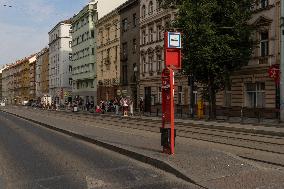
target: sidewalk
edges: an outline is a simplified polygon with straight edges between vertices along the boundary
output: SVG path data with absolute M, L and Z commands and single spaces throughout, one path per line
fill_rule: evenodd
M 225 189 L 270 188 L 284 188 L 284 182 L 283 171 L 264 168 L 244 160 L 233 155 L 222 151 L 214 150 L 209 146 L 203 145 L 199 145 L 203 142 L 194 142 L 191 140 L 177 137 L 176 150 L 176 155 L 171 156 L 161 153 L 160 140 L 160 135 L 155 133 L 122 128 L 115 128 L 114 126 L 100 125 L 99 123 L 94 125 L 86 122 L 57 117 L 49 117 L 40 113 L 33 113 L 19 109 L 6 109 L 6 111 L 28 119 L 42 125 L 64 133 L 96 144 L 136 159 L 143 162 L 153 165 L 163 170 L 170 172 L 183 179 L 207 188 Z M 279 163 L 284 161 L 283 155 L 278 157 Z M 99 119 L 97 116 L 93 119 Z

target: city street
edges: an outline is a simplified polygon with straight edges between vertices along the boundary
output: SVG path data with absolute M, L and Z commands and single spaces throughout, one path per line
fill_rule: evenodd
M 166 188 L 170 189 L 193 188 L 198 188 L 187 184 L 170 175 L 161 172 L 151 167 L 117 154 L 101 148 L 49 130 L 32 123 L 1 112 L 0 115 L 0 188 L 6 189 L 59 188 L 89 188 L 147 188 Z
M 190 133 L 183 129 L 190 125 L 184 125 L 180 122 L 176 144 L 176 153 L 171 156 L 161 153 L 159 126 L 158 122 L 145 117 L 125 117 L 102 114 L 91 114 L 86 112 L 76 113 L 65 111 L 57 111 L 43 110 L 21 106 L 6 106 L 2 110 L 0 122 L 4 122 L 3 127 L 6 132 L 0 132 L 7 137 L 6 130 L 11 130 L 17 133 L 16 142 L 23 137 L 25 142 L 18 142 L 22 144 L 33 144 L 27 151 L 31 148 L 40 153 L 45 160 L 55 159 L 61 163 L 52 162 L 52 167 L 60 167 L 64 170 L 76 170 L 75 179 L 71 179 L 88 185 L 90 175 L 99 180 L 93 182 L 114 183 L 125 189 L 125 185 L 131 188 L 157 188 L 166 186 L 170 188 L 196 188 L 196 186 L 185 185 L 175 177 L 199 186 L 212 189 L 275 188 L 280 189 L 284 188 L 283 167 L 283 140 L 281 128 L 269 128 L 258 126 L 253 133 L 249 130 L 250 125 L 243 126 L 231 124 L 229 128 L 224 128 L 226 124 L 221 127 L 216 125 L 211 130 L 209 127 L 192 125 L 190 132 L 195 133 L 195 137 L 191 138 Z M 122 154 L 139 161 L 136 165 L 143 165 L 144 174 L 143 182 L 133 180 L 132 177 L 119 177 L 123 174 L 132 175 L 131 170 L 135 170 L 134 174 L 138 173 L 139 168 L 127 169 L 119 169 L 121 175 L 117 176 L 104 173 L 104 164 L 97 160 L 97 156 L 91 154 L 105 154 L 105 148 L 114 151 L 107 153 L 112 161 L 118 157 L 126 159 L 126 157 L 117 154 Z M 216 133 L 223 131 L 225 137 L 219 137 L 217 141 L 208 139 L 204 140 L 206 128 L 212 137 L 216 138 L 221 135 Z M 156 172 L 154 166 L 163 177 L 155 176 L 153 184 L 151 174 L 147 178 L 147 171 Z M 26 166 L 28 170 L 38 169 L 32 162 Z M 121 160 L 115 166 L 127 167 L 127 165 L 120 165 L 121 162 L 131 162 L 135 160 Z M 96 166 L 103 170 L 98 176 Z M 234 145 L 230 138 L 239 142 Z M 20 155 L 11 155 L 18 160 Z M 71 175 L 70 174 L 58 173 L 54 175 Z M 108 170 L 112 168 L 106 162 Z M 178 183 L 173 186 L 166 183 Z M 244 128 L 248 133 L 241 132 Z M 43 174 L 42 178 L 50 177 Z M 2 146 L 12 146 L 3 143 Z M 148 164 L 147 168 L 141 162 Z M 63 138 L 68 141 L 62 143 Z M 3 161 L 3 165 L 10 165 Z M 112 184 L 105 186 L 112 188 Z M 66 134 L 53 133 L 54 131 Z M 152 184 L 144 186 L 143 183 Z M 89 165 L 92 160 L 94 164 Z M 102 158 L 106 161 L 109 158 Z M 233 127 L 237 132 L 233 132 Z M 202 132 L 197 131 L 202 128 Z M 99 148 L 101 151 L 94 150 Z M 255 134 L 260 132 L 264 134 Z M 82 151 L 86 153 L 79 154 Z M 128 185 L 130 179 L 131 185 Z M 237 138 L 233 137 L 234 133 Z

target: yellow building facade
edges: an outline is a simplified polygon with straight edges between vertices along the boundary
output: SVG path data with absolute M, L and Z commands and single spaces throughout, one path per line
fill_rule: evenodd
M 98 101 L 103 100 L 108 100 L 113 99 L 116 95 L 119 84 L 120 72 L 120 37 L 119 22 L 120 18 L 117 10 L 115 10 L 100 19 L 96 25 L 97 33 L 96 38 L 97 36 L 97 65 L 98 97 Z

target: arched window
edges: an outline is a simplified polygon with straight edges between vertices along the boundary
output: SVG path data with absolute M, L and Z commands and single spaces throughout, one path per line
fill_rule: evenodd
M 149 10 L 149 15 L 153 14 L 153 2 L 151 0 L 149 3 L 149 8 L 148 6 Z
M 160 11 L 162 3 L 162 0 L 157 0 L 157 11 Z
M 146 6 L 144 4 L 142 7 L 142 17 L 145 18 L 146 16 Z

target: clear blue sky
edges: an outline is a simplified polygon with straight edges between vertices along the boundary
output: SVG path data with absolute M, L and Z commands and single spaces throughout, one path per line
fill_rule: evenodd
M 46 46 L 48 46 L 48 32 L 60 21 L 71 17 L 87 4 L 91 0 L 0 0 L 0 66 L 8 63 L 12 63 L 16 60 L 20 59 L 31 54 L 39 51 Z M 98 5 L 99 17 L 104 15 L 127 0 L 98 0 Z

